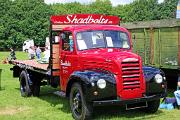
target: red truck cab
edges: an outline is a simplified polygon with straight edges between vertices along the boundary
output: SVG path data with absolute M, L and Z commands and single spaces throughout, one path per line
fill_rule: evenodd
M 118 26 L 108 25 L 82 25 L 80 26 L 76 26 L 66 27 L 60 35 L 61 36 L 60 41 L 60 52 L 61 70 L 60 74 L 61 78 L 61 83 L 60 83 L 62 91 L 66 91 L 68 80 L 73 72 L 77 71 L 90 70 L 96 70 L 108 71 L 116 77 L 116 86 L 118 90 L 117 95 L 123 99 L 137 98 L 141 97 L 145 92 L 145 82 L 142 71 L 142 65 L 141 58 L 137 55 L 132 52 L 132 47 L 130 39 L 130 35 L 128 31 L 124 28 Z M 71 40 L 74 41 L 70 44 L 69 44 Z M 73 39 L 68 39 L 71 37 Z
M 48 83 L 53 87 L 60 86 L 60 90 L 63 95 L 69 98 L 70 105 L 73 117 L 78 120 L 87 119 L 91 117 L 93 106 L 118 105 L 126 105 L 126 109 L 140 108 L 147 112 L 155 112 L 158 110 L 160 98 L 165 95 L 166 87 L 165 75 L 161 70 L 156 68 L 143 66 L 142 61 L 140 56 L 132 52 L 132 42 L 130 33 L 124 28 L 119 26 L 119 18 L 115 16 L 110 16 L 90 14 L 74 14 L 76 15 L 53 16 L 51 17 L 50 34 L 51 54 L 49 63 L 47 69 L 43 72 L 34 68 L 32 70 L 31 66 L 25 67 L 20 66 L 18 62 L 12 60 L 12 63 L 16 63 L 13 70 L 20 71 L 15 73 L 15 76 L 20 76 L 20 81 L 22 81 L 22 77 L 21 72 L 26 71 L 22 74 L 28 73 L 30 82 L 26 82 L 25 86 L 31 82 L 36 86 L 40 86 L 42 79 L 46 78 Z M 33 78 L 37 77 L 41 80 L 37 83 Z M 58 40 L 54 40 L 55 36 L 58 36 Z M 38 92 L 35 87 L 32 91 Z M 27 92 L 25 87 L 23 92 Z

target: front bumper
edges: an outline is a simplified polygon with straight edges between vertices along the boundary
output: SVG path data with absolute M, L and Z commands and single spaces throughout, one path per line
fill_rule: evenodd
M 133 99 L 127 100 L 117 100 L 119 99 L 115 100 L 107 100 L 97 101 L 93 101 L 93 106 L 95 107 L 96 106 L 100 106 L 115 105 L 120 105 L 133 104 L 142 102 L 146 102 L 160 99 L 162 96 L 163 95 L 151 95 L 153 96 L 148 96 L 140 98 Z

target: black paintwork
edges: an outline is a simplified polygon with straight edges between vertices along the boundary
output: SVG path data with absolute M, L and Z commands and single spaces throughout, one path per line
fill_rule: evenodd
M 163 71 L 157 68 L 147 66 L 143 66 L 143 71 L 146 82 L 146 95 L 153 95 L 163 93 L 163 96 L 166 96 L 167 92 L 166 94 L 166 88 L 162 88 L 162 85 L 166 86 L 164 87 L 168 86 L 166 84 L 166 80 L 163 81 L 163 83 L 159 84 L 155 82 L 154 76 L 157 74 L 161 74 L 163 77 L 164 80 L 165 75 Z
M 83 84 L 83 89 L 85 96 L 85 97 L 87 101 L 100 100 L 106 100 L 115 99 L 117 95 L 116 92 L 116 81 L 113 74 L 110 73 L 106 71 L 100 70 L 85 70 L 83 71 L 78 71 L 73 73 L 70 79 L 76 79 L 76 80 L 78 79 L 82 81 L 83 81 L 84 85 Z M 97 80 L 99 80 L 100 79 L 105 79 L 106 81 L 106 87 L 107 88 L 103 89 L 98 88 L 97 84 Z M 93 95 L 93 91 L 94 92 L 97 91 L 98 93 L 98 95 L 96 96 Z M 93 87 L 91 83 L 94 83 L 94 85 Z
M 71 79 L 75 79 L 81 81 L 82 81 L 83 85 L 82 87 L 86 100 L 90 102 L 93 101 L 113 100 L 117 100 L 116 80 L 113 74 L 107 71 L 101 70 L 96 70 L 95 69 L 91 70 L 77 71 L 72 74 L 69 81 L 73 80 Z M 163 83 L 166 87 L 166 83 L 165 81 L 161 84 L 156 83 L 154 79 L 154 77 L 156 74 L 160 74 L 164 77 L 165 77 L 164 72 L 159 69 L 152 67 L 144 66 L 143 69 L 144 76 L 146 81 L 146 95 L 149 96 L 162 94 L 160 95 L 161 97 L 166 94 L 164 94 L 166 90 L 166 89 L 161 88 Z M 101 89 L 97 87 L 97 80 L 102 78 L 106 80 L 106 87 L 105 89 Z M 93 91 L 94 93 L 95 91 L 99 92 L 97 96 L 93 95 Z M 94 86 L 91 85 L 92 81 L 94 84 Z M 91 78 L 94 77 L 94 79 Z
M 114 105 L 118 105 L 133 104 L 142 103 L 150 101 L 157 100 L 162 96 L 158 94 L 156 95 L 148 96 L 140 98 L 131 99 L 127 100 L 118 100 L 120 99 L 112 100 L 107 100 L 97 101 L 93 101 L 93 106 L 99 106 Z
M 147 82 L 153 82 L 153 79 L 156 74 L 161 74 L 164 78 L 165 76 L 165 75 L 163 71 L 157 68 L 152 67 L 148 66 L 143 66 L 143 71 L 145 79 Z

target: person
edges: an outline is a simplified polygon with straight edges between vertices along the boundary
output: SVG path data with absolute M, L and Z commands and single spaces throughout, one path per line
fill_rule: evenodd
M 10 53 L 11 60 L 15 60 L 16 59 L 16 55 L 14 50 L 11 48 L 10 47 L 11 52 Z
M 50 49 L 47 48 L 49 47 L 46 47 L 44 53 L 44 57 L 42 58 L 42 62 L 47 63 L 49 62 L 50 53 Z
M 30 46 L 29 50 L 28 51 L 29 54 L 28 55 L 30 60 L 34 59 L 35 57 L 35 52 L 33 46 Z
M 37 46 L 36 51 L 36 55 L 38 60 L 42 59 L 41 58 L 41 50 L 39 46 Z
M 174 93 L 177 103 L 179 109 L 180 107 L 180 73 L 178 76 L 177 89 Z

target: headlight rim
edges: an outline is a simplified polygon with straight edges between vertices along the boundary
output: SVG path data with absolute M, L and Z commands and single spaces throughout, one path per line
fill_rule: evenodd
M 101 89 L 102 89 L 106 88 L 107 84 L 105 79 L 101 78 L 97 80 L 97 87 Z M 104 85 L 103 86 L 103 84 L 104 84 Z
M 154 77 L 154 79 L 157 84 L 161 84 L 163 81 L 163 76 L 160 74 L 156 74 Z M 160 81 L 160 79 L 161 79 L 161 80 Z

